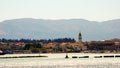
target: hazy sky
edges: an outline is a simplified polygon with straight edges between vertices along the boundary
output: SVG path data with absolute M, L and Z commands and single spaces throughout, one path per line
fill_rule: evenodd
M 46 19 L 65 19 L 78 18 L 76 19 L 80 18 L 94 21 L 103 21 L 107 20 L 116 19 L 120 18 L 120 0 L 0 0 L 0 21 L 2 21 L 7 19 L 24 18 L 29 18 Z

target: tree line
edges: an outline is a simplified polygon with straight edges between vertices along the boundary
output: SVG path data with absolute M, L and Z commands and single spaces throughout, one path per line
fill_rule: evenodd
M 38 39 L 40 40 L 36 39 L 8 39 L 2 38 L 1 40 L 0 38 L 0 42 L 8 43 L 9 42 L 19 42 L 30 43 L 34 43 L 38 42 L 47 43 L 53 42 L 56 43 L 69 42 L 76 42 L 76 40 L 72 38 L 64 38 L 50 39 Z

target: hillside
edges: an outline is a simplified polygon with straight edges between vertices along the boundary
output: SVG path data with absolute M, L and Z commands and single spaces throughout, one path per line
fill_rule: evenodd
M 49 39 L 56 38 L 62 38 L 66 37 L 75 38 L 77 40 L 78 33 L 81 32 L 83 37 L 83 40 L 87 41 L 96 40 L 110 39 L 115 38 L 120 38 L 120 29 L 119 31 L 120 25 L 120 19 L 106 21 L 102 22 L 90 21 L 82 19 L 73 19 L 65 20 L 67 19 L 57 20 L 50 20 L 36 19 L 28 18 L 24 18 L 22 19 L 18 19 L 8 20 L 1 22 L 0 23 L 0 38 L 17 39 L 23 38 L 32 39 L 47 39 L 51 38 Z

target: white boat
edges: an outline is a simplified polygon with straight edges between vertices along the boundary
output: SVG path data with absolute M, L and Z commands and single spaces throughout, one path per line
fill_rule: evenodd
M 0 51 L 0 55 L 4 55 L 5 54 L 1 49 Z

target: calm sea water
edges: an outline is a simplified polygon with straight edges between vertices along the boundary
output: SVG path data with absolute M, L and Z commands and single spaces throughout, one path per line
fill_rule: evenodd
M 120 68 L 120 58 L 94 58 L 94 56 L 112 55 L 117 55 L 115 54 L 92 54 L 76 53 L 70 53 L 67 55 L 71 58 L 67 59 L 65 59 L 65 55 L 67 54 L 63 53 L 58 53 L 54 54 L 48 53 L 50 54 L 41 54 L 40 55 L 44 55 L 49 57 L 29 58 L 10 58 L 4 59 L 0 58 L 0 68 Z M 2 55 L 5 56 L 13 56 L 28 55 L 39 55 L 39 54 L 13 54 L 11 55 Z M 91 56 L 88 58 L 72 58 L 72 56 Z M 1 58 L 1 54 L 0 56 Z

